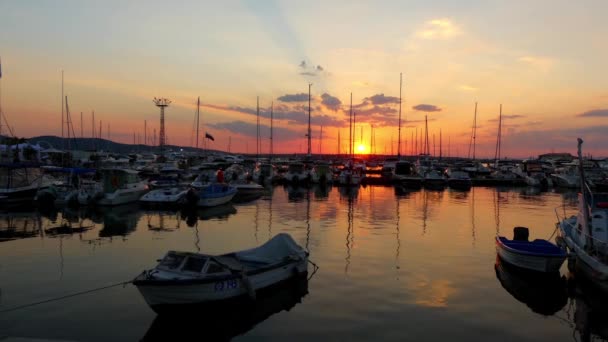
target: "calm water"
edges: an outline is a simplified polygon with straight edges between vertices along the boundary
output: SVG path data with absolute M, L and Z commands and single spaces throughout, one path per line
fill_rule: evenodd
M 576 203 L 575 194 L 546 192 L 524 189 L 475 188 L 468 192 L 446 191 L 403 192 L 391 187 L 368 187 L 352 190 L 343 188 L 313 189 L 276 187 L 260 200 L 191 213 L 143 210 L 131 205 L 98 212 L 34 213 L 5 214 L 0 222 L 0 236 L 16 238 L 0 243 L 0 310 L 28 303 L 129 280 L 150 266 L 169 249 L 221 253 L 257 246 L 279 232 L 288 232 L 300 244 L 310 250 L 310 259 L 321 267 L 307 284 L 299 284 L 307 295 L 287 287 L 261 300 L 257 307 L 248 311 L 230 308 L 186 321 L 157 318 L 133 285 L 122 286 L 63 300 L 0 314 L 0 337 L 9 336 L 91 341 L 159 339 L 186 331 L 203 340 L 210 336 L 236 337 L 241 340 L 403 340 L 556 341 L 608 338 L 608 311 L 601 311 L 603 298 L 590 288 L 572 280 L 565 264 L 562 270 L 563 278 L 537 280 L 524 277 L 496 263 L 494 236 L 498 233 L 511 237 L 513 226 L 530 226 L 530 238 L 549 238 L 555 230 L 555 207 L 563 206 L 570 211 Z M 64 219 L 80 230 L 70 235 L 56 229 Z

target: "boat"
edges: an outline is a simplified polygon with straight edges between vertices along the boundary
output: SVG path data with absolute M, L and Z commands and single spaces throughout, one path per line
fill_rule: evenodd
M 262 197 L 266 189 L 261 185 L 257 183 L 246 181 L 236 181 L 234 182 L 230 182 L 229 185 L 234 187 L 237 191 L 235 195 L 232 200 L 235 202 L 245 202 L 253 200 Z
M 470 189 L 472 185 L 472 181 L 468 173 L 462 170 L 457 166 L 453 166 L 446 169 L 447 178 L 447 183 L 450 188 L 455 189 L 466 190 Z
M 59 175 L 58 180 L 52 183 L 49 187 L 41 189 L 38 191 L 35 198 L 40 206 L 57 206 L 78 204 L 78 195 L 80 186 L 83 180 L 81 177 L 88 174 L 91 175 L 95 173 L 96 169 L 78 168 L 46 168 L 45 171 L 49 173 L 51 172 Z
M 193 190 L 188 187 L 173 187 L 169 188 L 162 188 L 153 190 L 149 192 L 144 195 L 139 199 L 140 203 L 149 204 L 180 204 L 184 201 L 186 201 L 188 192 Z
M 224 301 L 217 305 L 205 305 L 197 306 L 195 312 L 187 311 L 181 311 L 177 314 L 156 316 L 153 322 L 141 341 L 189 340 L 203 332 L 206 340 L 219 341 L 228 341 L 249 331 L 259 324 L 270 318 L 275 314 L 284 311 L 289 311 L 301 302 L 308 293 L 308 282 L 307 275 L 300 275 L 287 280 L 260 292 L 254 301 L 248 299 L 244 300 Z M 176 329 L 179 325 L 180 329 Z
M 513 266 L 502 260 L 498 254 L 496 257 L 495 269 L 496 277 L 504 289 L 519 301 L 525 304 L 534 312 L 542 315 L 549 316 L 554 314 L 563 308 L 568 303 L 568 288 L 566 279 L 557 272 L 544 273 L 536 272 L 529 272 Z
M 288 165 L 288 169 L 284 177 L 285 181 L 289 183 L 295 183 L 293 184 L 302 183 L 308 181 L 310 175 L 304 163 L 297 162 L 293 162 Z
M 583 140 L 578 138 L 578 154 L 581 179 L 580 183 L 581 191 L 578 195 L 578 214 L 566 218 L 565 209 L 562 216 L 560 216 L 561 208 L 556 208 L 556 213 L 559 219 L 557 225 L 560 233 L 558 243 L 564 244 L 575 257 L 575 269 L 580 271 L 589 276 L 598 287 L 608 291 L 608 193 L 593 193 L 586 183 L 582 160 L 582 149 Z
M 317 163 L 311 171 L 312 182 L 316 184 L 325 184 L 333 182 L 333 173 L 328 163 Z
M 96 203 L 100 205 L 112 206 L 124 204 L 138 201 L 141 196 L 146 193 L 149 189 L 147 182 L 140 179 L 138 175 L 138 172 L 130 169 L 116 168 L 107 168 L 101 170 L 102 174 L 103 191 L 103 195 Z
M 10 163 L 8 164 L 0 164 L 0 209 L 8 209 L 32 203 L 37 193 L 42 189 L 48 188 L 53 182 L 52 178 L 42 172 L 38 164 L 22 163 Z
M 194 187 L 194 194 L 198 197 L 197 206 L 202 207 L 211 207 L 224 204 L 230 202 L 237 192 L 237 189 L 234 187 L 224 183 L 210 183 L 201 187 Z
M 392 178 L 393 182 L 408 188 L 420 189 L 422 186 L 423 178 L 416 172 L 416 168 L 414 164 L 408 161 L 398 161 L 395 165 L 393 172 Z
M 295 276 L 307 272 L 308 252 L 301 247 L 287 233 L 280 233 L 259 247 L 221 255 L 211 255 L 188 252 L 169 251 L 154 268 L 144 271 L 134 279 L 133 283 L 138 289 L 150 307 L 157 313 L 167 312 L 183 306 L 215 303 L 229 299 L 244 298 L 255 298 L 257 292 Z
M 561 248 L 546 240 L 542 239 L 536 239 L 532 241 L 528 241 L 528 228 L 524 227 L 514 227 L 514 240 L 510 240 L 502 236 L 496 236 L 496 249 L 498 254 L 505 262 L 523 269 L 539 272 L 558 272 L 560 268 L 567 256 L 566 252 Z

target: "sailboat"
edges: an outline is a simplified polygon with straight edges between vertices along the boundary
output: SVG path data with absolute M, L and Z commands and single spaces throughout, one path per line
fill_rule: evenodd
M 604 291 L 608 291 L 608 193 L 593 193 L 586 182 L 583 165 L 582 150 L 583 139 L 578 138 L 578 153 L 581 191 L 578 195 L 578 214 L 565 219 L 565 212 L 561 218 L 557 207 L 556 212 L 560 219 L 557 225 L 560 232 L 558 243 L 567 247 L 572 254 L 576 255 L 575 268 L 587 276 Z

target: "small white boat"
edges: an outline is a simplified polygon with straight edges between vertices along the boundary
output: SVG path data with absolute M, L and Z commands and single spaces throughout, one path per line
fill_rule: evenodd
M 259 247 L 232 253 L 217 256 L 186 252 L 169 251 L 156 267 L 145 271 L 135 278 L 133 283 L 138 289 L 150 307 L 157 313 L 168 311 L 177 306 L 211 303 L 220 301 L 248 296 L 254 298 L 256 292 L 297 275 L 307 273 L 308 253 L 293 240 L 289 234 L 281 233 Z
M 191 188 L 185 187 L 173 187 L 169 188 L 162 188 L 151 191 L 142 196 L 139 200 L 141 203 L 150 204 L 178 204 L 186 200 L 186 196 Z
M 532 241 L 528 241 L 528 229 L 524 227 L 514 227 L 514 240 L 510 240 L 502 236 L 496 236 L 496 250 L 501 259 L 514 266 L 532 271 L 549 273 L 552 272 L 558 272 L 560 268 L 567 256 L 564 250 L 548 241 L 543 239 L 536 239 Z
M 138 201 L 141 196 L 149 190 L 149 187 L 146 181 L 141 180 L 138 175 L 138 172 L 133 170 L 116 168 L 116 169 L 101 169 L 103 180 L 103 197 L 98 200 L 96 204 L 111 206 L 129 203 Z

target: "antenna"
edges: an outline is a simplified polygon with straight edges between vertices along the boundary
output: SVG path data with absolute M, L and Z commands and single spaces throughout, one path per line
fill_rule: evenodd
M 308 140 L 308 156 L 310 159 L 311 155 L 311 89 L 312 83 L 309 83 L 309 96 L 308 103 L 309 101 L 308 110 L 308 134 L 307 132 Z
M 157 98 L 155 97 L 153 101 L 154 102 L 156 106 L 160 108 L 160 124 L 159 141 L 159 145 L 162 156 L 164 154 L 165 138 L 165 134 L 164 111 L 167 106 L 168 107 L 171 102 L 171 100 L 164 98 Z

